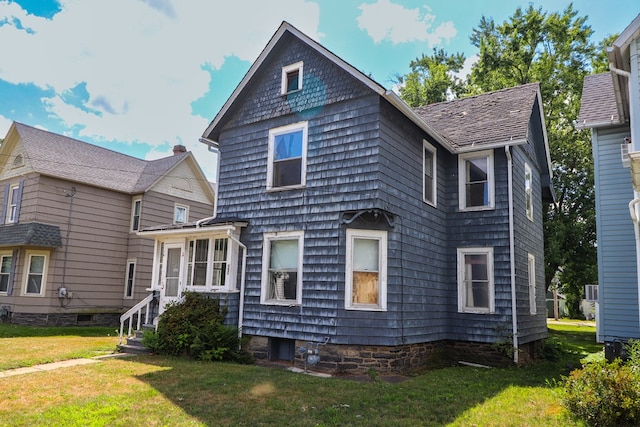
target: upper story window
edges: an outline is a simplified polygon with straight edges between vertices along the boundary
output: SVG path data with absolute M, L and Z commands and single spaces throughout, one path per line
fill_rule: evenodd
M 356 310 L 386 310 L 387 301 L 386 276 L 387 252 L 387 231 L 347 229 L 346 253 L 345 308 Z
M 423 141 L 423 201 L 436 207 L 437 193 L 437 164 L 436 149 L 432 145 L 425 141 Z
M 174 223 L 186 223 L 188 219 L 188 208 L 187 206 L 179 205 L 175 205 L 174 212 Z
M 132 205 L 131 228 L 132 231 L 138 231 L 140 227 L 141 205 L 142 200 L 138 198 L 133 201 Z
M 302 89 L 303 79 L 303 62 L 296 62 L 298 63 L 291 64 L 282 68 L 282 73 L 281 94 L 285 95 Z
M 267 178 L 267 189 L 282 189 L 300 187 L 305 185 L 307 140 L 307 122 L 300 122 L 294 124 L 272 129 L 269 132 L 269 144 Z
M 18 222 L 18 213 L 20 201 L 20 185 L 15 185 L 10 187 L 8 201 L 7 219 L 6 222 L 9 223 L 13 223 Z
M 24 275 L 25 279 L 24 283 L 23 294 L 30 296 L 43 296 L 46 282 L 47 264 L 48 253 L 40 251 L 26 251 L 26 262 Z
M 525 189 L 525 195 L 526 215 L 529 220 L 533 222 L 533 208 L 532 177 L 532 171 L 529 165 L 525 162 L 525 177 L 524 181 Z
M 0 293 L 4 294 L 8 293 L 11 270 L 13 258 L 12 253 L 8 252 L 9 253 L 0 253 Z
M 493 248 L 459 248 L 457 254 L 458 276 L 458 311 L 470 313 L 493 313 L 495 309 L 494 292 L 493 265 Z
M 482 151 L 459 155 L 459 206 L 460 210 L 476 210 L 493 209 L 495 205 L 494 198 L 494 170 L 493 151 Z
M 265 304 L 298 305 L 302 303 L 302 277 L 304 234 L 303 230 L 293 232 L 269 233 L 264 234 L 262 270 L 261 303 Z

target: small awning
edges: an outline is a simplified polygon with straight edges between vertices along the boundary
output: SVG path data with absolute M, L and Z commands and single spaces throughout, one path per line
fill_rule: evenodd
M 34 223 L 20 223 L 4 225 L 0 225 L 0 247 L 30 246 L 52 248 L 62 247 L 62 241 L 60 229 L 58 226 L 33 222 Z
M 142 237 L 153 238 L 164 236 L 172 236 L 202 234 L 221 231 L 225 232 L 228 230 L 235 231 L 237 228 L 246 227 L 249 222 L 233 218 L 206 218 L 198 221 L 186 223 L 162 225 L 158 226 L 148 227 L 138 231 L 137 235 Z

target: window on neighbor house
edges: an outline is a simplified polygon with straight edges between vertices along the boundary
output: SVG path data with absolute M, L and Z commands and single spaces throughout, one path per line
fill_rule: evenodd
M 585 285 L 585 297 L 586 301 L 591 302 L 598 302 L 598 285 L 592 284 L 587 284 L 589 285 Z
M 434 206 L 436 205 L 437 185 L 437 166 L 436 149 L 432 145 L 425 141 L 423 141 L 423 201 Z
M 535 259 L 535 255 L 528 253 L 528 282 L 529 294 L 530 314 L 534 315 L 537 313 L 536 292 L 536 282 Z
M 283 95 L 300 90 L 302 89 L 303 77 L 303 62 L 299 62 L 283 67 L 282 68 L 282 73 L 281 94 Z
M 188 207 L 180 205 L 175 205 L 174 212 L 174 223 L 186 223 L 188 219 Z
M 286 305 L 301 304 L 302 274 L 302 267 L 304 232 L 298 231 L 294 232 L 270 233 L 264 234 L 263 253 L 261 303 L 266 304 L 281 304 Z
M 282 127 L 271 129 L 269 133 L 269 145 L 267 179 L 267 189 L 277 189 L 293 187 L 299 187 L 305 185 L 307 138 L 307 122 L 300 122 L 294 124 Z
M 470 313 L 494 313 L 494 307 L 493 256 L 493 248 L 459 248 L 457 256 L 458 270 L 458 311 Z
M 525 199 L 526 215 L 529 220 L 533 222 L 533 195 L 532 188 L 533 184 L 532 179 L 532 171 L 529 165 L 525 162 Z
M 128 299 L 133 297 L 135 281 L 135 268 L 136 262 L 133 260 L 129 260 L 127 263 L 125 283 L 125 292 L 124 297 Z
M 131 229 L 133 231 L 138 231 L 140 227 L 141 205 L 142 200 L 140 199 L 135 199 L 133 202 L 132 206 Z
M 27 263 L 25 266 L 25 280 L 23 292 L 24 295 L 39 296 L 44 295 L 45 282 L 47 266 L 47 255 L 41 252 L 37 252 L 27 251 L 26 254 Z
M 11 269 L 13 258 L 11 253 L 7 253 L 5 254 L 0 254 L 0 293 L 7 293 L 9 288 L 9 282 Z
M 386 285 L 387 231 L 349 229 L 345 232 L 347 237 L 346 248 L 345 308 L 356 310 L 386 310 Z
M 459 155 L 459 204 L 460 210 L 473 210 L 492 209 L 494 206 L 494 182 L 493 151 L 478 152 L 463 154 Z
M 20 185 L 15 185 L 10 187 L 9 193 L 7 219 L 6 223 L 14 223 L 18 222 L 18 208 L 20 201 Z

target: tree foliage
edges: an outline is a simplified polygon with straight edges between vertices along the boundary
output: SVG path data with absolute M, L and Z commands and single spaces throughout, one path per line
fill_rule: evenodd
M 459 73 L 465 63 L 465 56 L 461 53 L 450 55 L 443 50 L 434 48 L 432 55 L 423 55 L 410 62 L 411 72 L 404 76 L 398 76 L 398 83 L 400 83 L 400 95 L 410 106 L 415 107 L 431 103 L 446 101 L 449 96 L 456 97 L 463 94 L 466 86 L 463 81 L 454 74 Z
M 478 26 L 472 32 L 471 43 L 479 49 L 479 58 L 468 79 L 451 92 L 455 95 L 467 93 L 476 94 L 536 82 L 540 84 L 553 172 L 553 183 L 557 201 L 544 208 L 545 256 L 545 280 L 547 289 L 557 274 L 571 305 L 570 310 L 576 314 L 585 284 L 597 282 L 594 179 L 590 136 L 588 132 L 576 130 L 573 124 L 578 115 L 584 76 L 594 71 L 602 71 L 606 66 L 606 58 L 601 54 L 603 44 L 612 41 L 607 38 L 598 47 L 590 41 L 593 32 L 571 4 L 561 12 L 548 13 L 531 5 L 525 9 L 518 7 L 508 20 L 498 25 L 492 18 L 482 17 Z M 415 105 L 414 90 L 407 79 L 406 91 L 400 94 L 410 105 Z M 439 76 L 433 84 L 422 82 L 422 86 L 430 88 L 443 81 Z M 438 51 L 437 58 L 449 58 L 445 52 Z M 410 76 L 417 71 L 413 60 Z M 431 79 L 430 74 L 423 74 L 425 80 Z

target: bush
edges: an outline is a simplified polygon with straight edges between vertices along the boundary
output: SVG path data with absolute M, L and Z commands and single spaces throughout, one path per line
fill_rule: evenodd
M 205 295 L 197 293 L 185 293 L 182 302 L 170 304 L 160 317 L 157 330 L 157 346 L 156 351 L 160 354 L 183 356 L 199 360 L 210 361 L 232 361 L 247 363 L 251 361 L 251 357 L 242 350 L 237 328 L 223 324 L 227 309 L 221 307 L 218 298 L 210 298 Z M 150 343 L 154 343 L 154 338 L 149 338 Z
M 636 365 L 640 360 L 640 345 L 632 342 L 628 348 L 630 356 L 628 363 L 624 363 L 619 359 L 609 362 L 602 358 L 586 363 L 582 369 L 574 370 L 564 382 L 564 389 L 563 404 L 573 415 L 584 421 L 590 426 L 599 427 L 640 425 L 640 365 Z

